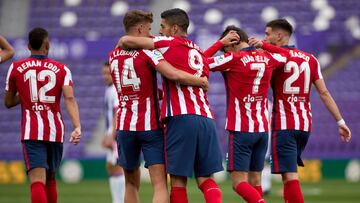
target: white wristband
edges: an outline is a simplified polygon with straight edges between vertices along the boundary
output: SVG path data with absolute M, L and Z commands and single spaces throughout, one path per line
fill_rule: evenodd
M 340 119 L 342 120 L 337 121 L 338 126 L 344 125 L 345 123 L 344 119 Z

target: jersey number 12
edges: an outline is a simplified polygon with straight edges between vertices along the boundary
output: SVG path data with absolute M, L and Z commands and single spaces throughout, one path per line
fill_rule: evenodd
M 46 93 L 55 87 L 56 83 L 56 77 L 55 73 L 49 70 L 43 70 L 36 74 L 36 70 L 30 70 L 25 73 L 24 77 L 24 81 L 25 81 L 29 80 L 29 84 L 31 99 L 32 102 L 38 102 L 38 101 L 46 103 L 54 103 L 56 99 L 55 96 L 47 96 Z M 37 81 L 45 81 L 46 78 L 48 78 L 48 82 L 38 90 L 37 85 Z

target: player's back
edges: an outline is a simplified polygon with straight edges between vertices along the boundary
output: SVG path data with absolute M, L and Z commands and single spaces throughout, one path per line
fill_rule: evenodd
M 289 46 L 288 49 L 288 54 L 287 62 L 283 68 L 274 71 L 271 84 L 273 89 L 274 96 L 273 115 L 273 126 L 275 130 L 291 129 L 296 130 L 311 131 L 311 117 L 312 119 L 310 100 L 310 92 L 312 84 L 318 79 L 322 78 L 319 62 L 317 60 L 313 55 Z
M 160 52 L 138 49 L 140 50 L 126 50 L 118 48 L 114 50 L 110 53 L 110 63 L 112 79 L 117 91 L 119 102 L 119 109 L 117 113 L 117 130 L 141 131 L 158 129 L 160 127 L 159 120 L 159 106 L 157 94 L 157 84 L 155 67 L 163 58 Z
M 60 110 L 60 102 L 63 85 L 72 85 L 71 72 L 65 65 L 61 63 L 43 56 L 32 56 L 30 57 L 13 63 L 10 68 L 7 79 L 7 89 L 18 91 L 21 102 L 22 110 L 22 139 L 27 140 L 39 140 L 63 142 L 64 127 Z
M 174 36 L 172 37 L 154 37 L 155 48 L 156 48 L 163 53 L 165 59 L 173 66 L 178 69 L 200 77 L 209 76 L 209 67 L 206 58 L 200 48 L 193 42 L 183 37 Z M 194 114 L 206 117 L 213 118 L 213 115 L 210 109 L 206 93 L 202 88 L 190 86 L 184 86 L 172 81 L 170 81 L 165 78 L 163 80 L 164 98 L 164 102 L 162 106 L 162 118 L 184 114 Z
M 212 71 L 222 70 L 226 87 L 228 103 L 226 129 L 231 130 L 245 132 L 264 132 L 268 131 L 268 110 L 267 95 L 273 70 L 279 66 L 280 62 L 272 57 L 268 52 L 261 52 L 252 47 L 247 47 L 236 53 L 229 53 L 210 59 L 210 67 Z

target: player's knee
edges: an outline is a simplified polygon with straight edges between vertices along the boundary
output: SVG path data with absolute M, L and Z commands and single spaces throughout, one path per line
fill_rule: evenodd
M 261 176 L 249 176 L 249 184 L 253 186 L 260 185 L 261 185 Z
M 133 186 L 139 188 L 140 184 L 140 172 L 138 167 L 137 169 L 133 170 L 125 170 L 125 178 L 126 176 L 125 181 L 126 185 Z
M 283 183 L 285 183 L 292 180 L 298 180 L 298 174 L 296 172 L 292 172 L 290 173 L 283 173 L 282 176 Z
M 109 176 L 115 176 L 122 175 L 124 173 L 122 167 L 118 166 L 119 165 L 114 165 L 107 163 L 106 165 L 106 169 Z

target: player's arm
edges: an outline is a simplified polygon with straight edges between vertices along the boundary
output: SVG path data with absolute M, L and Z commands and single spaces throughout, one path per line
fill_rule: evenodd
M 81 127 L 78 106 L 74 93 L 72 85 L 72 78 L 70 70 L 65 66 L 64 69 L 65 69 L 65 73 L 64 82 L 62 88 L 64 99 L 65 106 L 68 113 L 74 129 L 71 134 L 70 136 L 70 140 L 69 141 L 75 145 L 79 143 L 81 136 Z
M 15 52 L 13 48 L 4 37 L 0 36 L 0 49 L 1 47 L 0 54 L 0 63 L 2 63 L 13 57 L 15 54 Z
M 248 44 L 257 48 L 260 48 L 264 50 L 268 51 L 272 53 L 278 53 L 286 55 L 289 55 L 289 50 L 281 47 L 276 46 L 264 41 L 259 40 L 254 37 L 250 37 L 249 40 Z
M 70 142 L 71 142 L 76 145 L 77 144 L 79 143 L 81 136 L 81 127 L 79 114 L 78 105 L 76 99 L 74 95 L 72 86 L 67 85 L 62 87 L 63 93 L 65 106 L 68 113 L 74 129 L 71 134 L 70 137 Z
M 226 46 L 230 46 L 239 42 L 240 38 L 236 32 L 237 31 L 230 31 L 226 36 L 221 39 L 217 41 L 211 46 L 206 50 L 204 51 L 204 55 L 207 57 L 212 57 L 215 53 L 221 49 Z
M 319 79 L 314 82 L 314 84 L 321 99 L 334 118 L 337 122 L 339 127 L 339 131 L 340 137 L 343 142 L 349 142 L 351 138 L 351 132 L 344 120 L 336 103 L 327 88 L 323 79 Z
M 154 49 L 155 47 L 153 39 L 148 37 L 137 37 L 125 35 L 126 36 L 121 37 L 116 47 L 121 47 L 127 49 L 141 49 L 139 48 L 146 49 Z
M 9 68 L 7 73 L 5 89 L 4 101 L 4 105 L 8 108 L 11 108 L 21 103 L 20 98 L 17 92 L 18 92 L 16 86 L 15 80 L 13 72 L 13 68 L 14 64 L 12 63 Z
M 219 56 L 213 57 L 207 59 L 210 69 L 210 71 L 214 71 L 212 72 L 219 71 L 227 71 L 231 66 L 231 65 L 234 61 L 234 54 L 232 53 L 226 53 L 224 54 Z
M 20 105 L 20 98 L 18 94 L 16 93 L 18 92 L 12 91 L 6 91 L 5 94 L 4 99 L 4 103 L 7 108 L 11 108 L 18 105 L 19 103 Z
M 208 89 L 208 79 L 205 77 L 198 77 L 196 76 L 181 70 L 177 69 L 170 64 L 166 61 L 165 60 L 161 60 L 155 67 L 156 70 L 165 77 L 170 80 L 176 81 L 183 85 L 197 86 L 201 87 L 206 90 Z

